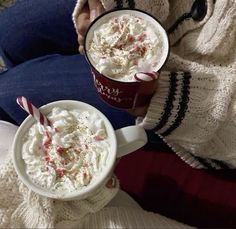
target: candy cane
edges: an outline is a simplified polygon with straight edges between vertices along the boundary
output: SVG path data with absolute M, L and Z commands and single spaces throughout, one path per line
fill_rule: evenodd
M 156 80 L 158 78 L 158 74 L 154 72 L 139 72 L 134 75 L 134 79 L 139 82 L 142 82 Z
M 28 99 L 22 96 L 18 96 L 16 101 L 21 108 L 25 110 L 28 114 L 32 115 L 36 120 L 37 121 L 44 126 L 50 126 L 51 124 L 50 122 L 45 115 L 42 114 Z

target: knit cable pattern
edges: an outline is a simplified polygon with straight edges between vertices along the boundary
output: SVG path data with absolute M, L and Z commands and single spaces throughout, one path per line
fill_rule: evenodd
M 79 200 L 63 201 L 50 199 L 39 195 L 28 189 L 18 178 L 13 166 L 11 158 L 9 158 L 5 164 L 0 168 L 0 228 L 52 228 L 56 227 L 61 228 L 66 228 L 72 225 L 78 225 L 82 224 L 83 219 L 87 214 L 96 212 L 103 208 L 116 194 L 119 188 L 119 182 L 116 182 L 116 187 L 112 188 L 104 187 L 96 191 L 89 197 L 83 200 Z

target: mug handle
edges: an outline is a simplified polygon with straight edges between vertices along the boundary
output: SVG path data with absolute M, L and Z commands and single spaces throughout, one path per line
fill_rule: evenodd
M 147 135 L 145 131 L 142 127 L 135 125 L 134 126 L 130 126 L 119 129 L 115 131 L 116 136 L 117 140 L 117 158 L 121 157 L 134 151 L 144 146 L 147 142 Z

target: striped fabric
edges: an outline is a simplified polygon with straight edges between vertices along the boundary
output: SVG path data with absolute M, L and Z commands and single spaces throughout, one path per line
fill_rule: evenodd
M 115 8 L 119 9 L 124 8 L 128 8 L 132 9 L 135 8 L 135 1 L 133 0 L 115 0 L 116 4 L 116 7 Z

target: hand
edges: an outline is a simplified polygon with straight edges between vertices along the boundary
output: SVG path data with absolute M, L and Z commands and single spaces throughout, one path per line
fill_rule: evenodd
M 141 107 L 137 107 L 132 109 L 127 109 L 126 111 L 130 114 L 136 117 L 145 117 L 147 113 L 148 109 L 149 106 L 151 101 L 148 101 L 150 102 L 146 102 L 148 103 L 144 105 L 146 106 Z M 155 93 L 157 89 L 158 83 L 158 81 L 154 81 L 152 85 L 152 89 L 151 87 L 150 92 L 151 92 Z M 159 73 L 155 73 L 157 74 L 157 78 L 159 77 Z
M 88 1 L 83 8 L 76 21 L 77 27 L 78 38 L 79 48 L 79 52 L 83 54 L 84 52 L 84 46 L 83 48 L 84 42 L 84 37 L 91 22 L 97 17 L 105 11 L 100 1 L 101 0 L 88 0 Z
M 145 117 L 146 114 L 148 109 L 148 106 L 143 106 L 145 107 L 139 107 L 132 109 L 125 110 L 128 112 L 128 113 L 136 117 L 139 117 L 137 116 L 141 117 Z

